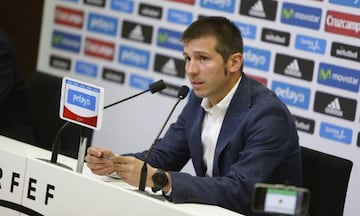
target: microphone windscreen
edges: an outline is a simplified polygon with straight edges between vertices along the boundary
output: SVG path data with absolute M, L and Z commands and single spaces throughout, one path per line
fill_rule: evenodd
M 149 85 L 149 89 L 151 92 L 153 94 L 166 88 L 166 85 L 164 81 L 163 80 L 159 80 Z
M 184 85 L 180 87 L 178 94 L 178 98 L 180 99 L 184 99 L 187 95 L 189 91 L 189 88 L 186 86 Z

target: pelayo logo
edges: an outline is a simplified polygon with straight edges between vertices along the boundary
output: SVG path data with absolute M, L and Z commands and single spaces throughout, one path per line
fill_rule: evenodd
M 301 87 L 299 86 L 292 85 L 285 83 L 277 81 L 273 81 L 271 89 L 285 104 L 299 108 L 307 110 L 309 106 L 310 96 L 310 89 Z

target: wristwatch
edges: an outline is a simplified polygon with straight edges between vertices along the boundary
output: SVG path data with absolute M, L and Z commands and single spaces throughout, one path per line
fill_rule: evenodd
M 167 185 L 169 181 L 165 171 L 161 169 L 157 169 L 157 171 L 152 175 L 152 179 L 154 184 L 154 187 L 152 187 L 152 191 L 155 192 L 159 191 L 160 190 Z

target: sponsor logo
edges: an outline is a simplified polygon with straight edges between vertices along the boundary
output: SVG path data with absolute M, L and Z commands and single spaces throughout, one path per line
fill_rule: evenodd
M 276 54 L 275 65 L 274 72 L 282 75 L 300 79 L 310 81 L 312 80 L 314 67 L 314 61 L 286 55 L 282 54 Z
M 188 4 L 193 5 L 195 4 L 195 0 L 172 0 L 170 1 L 176 2 Z
M 273 80 L 271 89 L 285 104 L 306 110 L 309 107 L 310 95 L 311 92 L 310 89 L 284 83 L 282 82 L 274 81 Z
M 73 52 L 78 53 L 80 52 L 81 42 L 81 36 L 79 35 L 64 32 L 55 30 L 54 32 L 53 30 L 52 41 L 52 47 L 69 51 Z
M 360 1 L 358 0 L 329 0 L 329 3 L 341 5 L 352 7 L 355 7 L 360 8 Z
M 84 17 L 84 12 L 80 10 L 77 10 L 69 8 L 57 6 L 55 10 L 55 23 L 58 24 L 64 25 L 76 28 L 81 28 L 83 27 Z
M 241 0 L 240 5 L 240 14 L 244 15 L 258 18 L 263 19 L 270 20 L 274 21 L 276 17 L 277 7 L 277 1 L 269 0 Z
M 67 58 L 62 57 L 54 55 L 51 55 L 49 64 L 50 66 L 55 68 L 69 71 L 71 67 L 71 60 Z
M 295 44 L 295 48 L 297 49 L 306 51 L 320 54 L 324 54 L 326 49 L 326 40 L 324 39 L 317 38 L 311 37 L 304 35 L 296 35 Z
M 360 51 L 360 47 L 342 43 L 337 42 L 333 42 L 332 44 L 331 51 L 331 56 L 354 61 L 359 62 L 360 62 L 360 54 L 359 56 Z
M 183 78 L 185 78 L 184 61 L 185 60 L 174 58 L 172 58 L 164 55 L 156 54 L 155 59 L 154 67 L 154 71 L 157 72 L 168 75 Z
M 162 28 L 159 28 L 157 38 L 157 45 L 161 47 L 162 47 L 179 51 L 183 51 L 183 45 L 181 41 L 180 40 L 182 33 L 180 32 L 170 30 Z
M 134 67 L 140 68 L 145 70 L 148 69 L 149 65 L 150 53 L 149 51 L 136 48 L 124 45 L 121 45 L 119 49 L 118 62 L 127 65 Z
M 109 35 L 114 36 L 117 34 L 118 22 L 117 18 L 113 17 L 106 16 L 94 13 L 90 13 L 88 17 L 88 23 L 87 27 L 89 31 L 91 31 L 95 32 Z
M 101 7 L 105 7 L 105 4 L 106 0 L 84 0 L 84 3 L 89 5 Z
M 319 67 L 318 78 L 318 83 L 319 83 L 330 86 L 347 90 L 355 92 L 359 92 L 359 87 L 360 71 L 352 69 L 324 63 L 320 63 Z
M 350 128 L 346 128 L 331 124 L 323 122 L 320 125 L 320 137 L 321 137 L 339 142 L 346 144 L 351 144 L 352 136 L 352 131 Z
M 190 25 L 193 19 L 193 14 L 190 12 L 174 9 L 170 9 L 172 8 L 168 9 L 168 13 L 167 20 L 168 22 L 182 24 L 188 26 L 186 25 Z
M 251 47 L 247 46 L 244 46 L 244 66 L 253 68 L 267 72 L 268 72 L 269 69 L 271 52 L 267 50 L 264 50 Z
M 125 82 L 125 74 L 124 72 L 111 69 L 107 68 L 104 68 L 102 72 L 102 76 L 103 80 L 109 81 L 117 83 L 122 84 Z
M 180 87 L 180 86 L 166 82 L 166 88 L 158 93 L 160 93 L 160 94 L 172 97 L 178 98 L 178 94 Z
M 150 84 L 154 82 L 155 81 L 151 78 L 148 78 L 146 77 L 133 74 L 131 74 L 130 77 L 130 81 L 129 85 L 132 87 L 142 90 L 144 90 L 148 89 Z
M 77 61 L 75 65 L 75 73 L 91 77 L 95 78 L 96 77 L 97 77 L 98 66 L 95 64 L 90 63 L 83 61 Z
M 122 29 L 121 36 L 124 38 L 135 41 L 144 43 L 151 44 L 152 41 L 153 27 L 149 25 L 145 25 L 129 21 L 124 20 Z
M 139 8 L 139 15 L 147 17 L 149 17 L 157 19 L 161 19 L 162 17 L 162 8 L 157 6 L 147 4 L 143 3 L 140 3 Z
M 110 8 L 113 10 L 122 12 L 132 14 L 134 10 L 134 2 L 131 0 L 111 0 L 111 3 Z
M 315 121 L 312 119 L 310 119 L 294 115 L 293 114 L 294 121 L 296 125 L 298 131 L 307 132 L 305 133 L 313 134 L 314 132 L 315 125 Z
M 289 45 L 290 39 L 290 33 L 267 28 L 263 28 L 262 31 L 261 35 L 261 39 L 262 41 L 280 45 L 287 46 Z
M 73 89 L 69 89 L 67 92 L 67 103 L 71 105 L 71 104 L 79 107 L 93 111 L 95 111 L 96 105 L 96 97 L 93 95 L 87 94 Z
M 115 50 L 115 45 L 112 43 L 99 40 L 92 38 L 86 38 L 85 45 L 85 55 L 92 56 L 94 57 L 112 61 L 114 56 Z
M 307 28 L 319 30 L 320 26 L 322 10 L 319 8 L 309 7 L 302 5 L 294 4 L 285 2 L 283 5 L 281 17 L 281 22 L 287 24 L 294 25 Z
M 352 121 L 355 119 L 355 114 L 357 103 L 357 101 L 349 98 L 341 97 L 336 95 L 328 94 L 324 92 L 317 91 L 315 95 L 315 99 L 314 110 L 316 112 L 335 117 Z
M 257 81 L 266 87 L 267 85 L 267 80 L 268 79 L 264 78 L 257 76 L 249 74 L 246 74 L 247 77 Z
M 257 29 L 256 25 L 253 25 L 245 23 L 238 22 L 234 22 L 234 24 L 238 27 L 241 32 L 242 37 L 244 38 L 253 39 L 253 41 L 256 37 L 256 33 Z
M 335 11 L 327 11 L 325 23 L 325 31 L 337 34 L 353 37 L 360 38 L 360 16 L 357 16 L 350 14 L 343 13 Z
M 233 13 L 234 12 L 235 4 L 236 1 L 228 0 L 201 0 L 200 2 L 200 6 L 204 8 L 210 8 L 208 9 L 218 10 L 226 12 Z

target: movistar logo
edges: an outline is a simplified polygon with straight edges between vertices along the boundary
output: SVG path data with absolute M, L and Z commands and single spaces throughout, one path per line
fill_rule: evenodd
M 53 38 L 53 44 L 60 44 L 62 40 L 62 36 L 60 35 L 54 35 Z
M 80 35 L 54 30 L 53 33 L 51 41 L 53 47 L 64 50 L 78 53 L 80 52 L 81 42 L 81 37 Z
M 289 9 L 284 8 L 282 12 L 282 16 L 287 19 L 290 19 L 295 13 L 294 9 L 293 8 Z
M 179 51 L 182 51 L 183 49 L 183 45 L 180 40 L 182 33 L 177 31 L 173 31 L 168 29 L 162 28 L 161 27 L 158 31 L 157 38 L 157 45 L 161 47 L 162 47 Z
M 166 33 L 159 33 L 158 36 L 158 40 L 161 44 L 162 43 L 166 42 L 168 38 L 168 34 Z
M 355 70 L 351 68 L 346 68 L 335 65 L 328 64 L 324 63 L 320 63 L 319 67 L 318 76 L 318 82 L 322 84 L 347 90 L 355 92 L 359 92 L 360 82 L 360 72 L 359 70 Z
M 284 23 L 312 29 L 314 29 L 318 30 L 320 27 L 322 8 L 310 7 L 304 5 L 289 3 L 284 3 L 281 12 L 281 22 Z
M 322 68 L 320 70 L 319 76 L 320 74 L 320 78 L 323 80 L 326 80 L 330 78 L 331 78 L 332 73 L 331 69 L 328 69 L 326 70 Z

